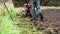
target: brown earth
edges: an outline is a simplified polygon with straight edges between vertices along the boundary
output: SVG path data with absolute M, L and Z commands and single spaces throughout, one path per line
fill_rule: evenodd
M 31 26 L 34 26 L 37 31 L 42 31 L 43 32 L 43 34 L 46 34 L 47 33 L 47 34 L 60 34 L 60 9 L 42 9 L 43 15 L 44 17 L 43 21 L 37 20 L 36 23 L 33 23 L 33 21 L 30 21 L 28 20 L 28 21 L 26 21 L 27 23 L 25 23 L 25 20 L 24 23 L 21 23 L 19 25 L 22 25 L 20 27 L 23 27 L 24 28 L 25 27 L 31 28 Z M 31 26 L 27 26 L 29 23 Z M 24 23 L 27 25 L 24 25 Z M 32 24 L 32 25 L 31 25 Z
M 43 31 L 44 33 L 44 34 L 48 33 L 49 34 L 60 34 L 60 9 L 48 9 L 46 10 L 46 9 L 41 11 L 43 11 L 44 20 L 43 21 L 39 21 L 39 20 L 35 23 L 34 24 L 34 25 L 38 32 L 39 29 L 39 31 Z

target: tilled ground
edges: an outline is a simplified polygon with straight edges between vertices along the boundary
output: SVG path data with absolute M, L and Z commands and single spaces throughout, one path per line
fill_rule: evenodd
M 44 34 L 60 34 L 60 9 L 43 9 L 42 12 L 43 12 L 44 20 L 43 21 L 37 20 L 36 23 L 32 23 L 34 22 L 32 21 L 27 20 L 29 21 L 26 20 L 24 21 L 24 18 L 22 22 L 24 23 L 22 23 L 18 24 L 21 26 L 19 27 L 28 28 L 32 28 L 32 26 L 36 28 L 35 29 L 38 31 L 42 31 L 43 33 Z M 19 21 L 21 22 L 20 19 Z M 21 19 L 22 19 L 22 18 L 21 17 Z M 27 19 L 28 19 L 28 18 L 27 17 Z M 30 18 L 29 17 L 29 19 L 30 19 Z M 26 21 L 26 24 L 25 22 Z M 24 26 L 24 24 L 25 24 L 25 25 Z M 28 25 L 29 25 L 29 26 L 28 27 Z M 32 25 L 32 24 L 33 24 L 33 25 Z
M 35 27 L 36 29 L 44 32 L 44 34 L 48 33 L 49 34 L 60 34 L 60 9 L 49 9 L 45 10 L 41 10 L 43 11 L 44 20 L 43 21 L 39 21 L 39 20 L 35 23 Z

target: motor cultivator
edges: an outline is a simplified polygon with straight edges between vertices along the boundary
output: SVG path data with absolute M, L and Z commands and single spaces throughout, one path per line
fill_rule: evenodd
M 22 13 L 21 11 L 22 15 L 21 17 L 32 17 L 31 10 L 31 4 L 27 3 L 24 4 L 25 9 L 24 11 L 23 9 Z M 38 14 L 37 10 L 36 12 L 35 10 L 35 14 L 37 18 L 38 19 L 44 20 L 43 19 L 43 15 L 42 14 Z
M 31 5 L 27 3 L 24 4 L 25 10 L 24 10 L 21 12 L 22 14 L 21 18 L 22 17 L 28 17 L 26 16 L 32 17 L 30 7 L 31 9 Z

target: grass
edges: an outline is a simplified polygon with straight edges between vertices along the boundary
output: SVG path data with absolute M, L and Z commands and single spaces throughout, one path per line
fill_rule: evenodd
M 57 7 L 56 8 L 56 9 L 60 9 L 60 6 L 59 6 Z
M 20 33 L 17 27 L 12 24 L 12 21 L 6 9 L 4 8 L 4 10 L 2 10 L 2 15 L 0 16 L 0 34 L 20 34 Z M 14 8 L 9 9 L 12 11 L 10 12 L 11 13 L 12 18 L 16 18 L 15 14 L 16 15 L 15 11 L 14 11 L 15 10 Z M 1 17 L 2 16 L 2 17 Z
M 4 17 L 3 18 L 0 24 L 0 30 L 1 34 L 19 34 L 19 33 L 16 27 L 13 25 L 11 20 L 10 17 L 6 16 Z

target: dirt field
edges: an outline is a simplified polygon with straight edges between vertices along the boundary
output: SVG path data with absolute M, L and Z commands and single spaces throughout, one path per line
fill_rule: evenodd
M 36 23 L 33 23 L 33 21 L 25 20 L 25 21 L 23 21 L 23 23 L 21 23 L 19 25 L 21 25 L 21 27 L 23 27 L 23 28 L 25 27 L 25 28 L 28 27 L 28 28 L 31 28 L 32 26 L 34 26 L 37 31 L 37 33 L 39 31 L 43 32 L 43 34 L 60 34 L 60 9 L 42 9 L 43 15 L 44 16 L 44 20 L 43 21 L 37 20 L 37 22 Z M 26 24 L 24 25 L 24 23 Z M 30 26 L 28 26 L 30 24 Z M 31 25 L 32 23 L 33 25 Z M 18 19 L 19 19 L 19 18 Z M 21 18 L 22 19 L 22 18 Z M 30 19 L 30 18 L 29 18 Z M 20 21 L 20 20 L 19 20 Z M 26 21 L 26 22 L 25 22 Z
M 43 10 L 42 9 L 44 17 L 44 21 L 37 21 L 37 23 L 35 23 L 35 25 L 36 29 L 44 32 L 44 34 L 48 33 L 49 34 L 60 34 L 60 9 L 48 9 L 46 10 L 47 9 Z

